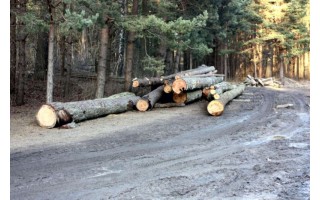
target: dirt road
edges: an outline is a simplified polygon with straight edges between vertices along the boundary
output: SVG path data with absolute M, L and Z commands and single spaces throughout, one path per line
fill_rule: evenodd
M 224 114 L 219 117 L 209 116 L 206 111 L 207 102 L 201 101 L 181 108 L 157 109 L 143 113 L 134 111 L 84 122 L 74 129 L 42 129 L 34 123 L 34 111 L 16 110 L 11 116 L 11 199 L 126 199 L 282 199 L 309 199 L 310 166 L 309 125 L 309 89 L 301 89 L 246 88 L 245 92 L 237 99 L 250 99 L 250 102 L 234 101 L 228 105 Z M 277 105 L 288 103 L 294 104 L 293 108 L 283 108 L 275 109 Z

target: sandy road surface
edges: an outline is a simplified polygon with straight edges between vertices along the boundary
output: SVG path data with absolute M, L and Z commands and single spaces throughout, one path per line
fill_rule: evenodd
M 309 89 L 303 89 L 246 88 L 245 92 L 237 99 L 250 99 L 250 102 L 233 101 L 228 105 L 224 114 L 220 117 L 209 116 L 206 111 L 206 101 L 201 101 L 181 108 L 159 109 L 143 113 L 134 111 L 84 122 L 74 129 L 44 129 L 37 127 L 32 118 L 33 113 L 21 111 L 11 114 L 11 199 L 160 199 L 309 199 L 310 148 L 309 143 Z M 276 105 L 294 103 L 294 108 L 275 109 Z

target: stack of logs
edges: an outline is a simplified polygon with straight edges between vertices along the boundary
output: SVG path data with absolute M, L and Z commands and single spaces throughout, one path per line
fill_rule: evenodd
M 148 87 L 152 86 L 153 90 L 141 97 L 129 92 L 119 93 L 106 98 L 74 102 L 65 102 L 67 103 L 57 102 L 43 105 L 38 112 L 36 116 L 37 123 L 42 127 L 49 128 L 58 127 L 73 122 L 79 122 L 104 116 L 111 114 L 119 113 L 135 109 L 142 112 L 150 110 L 153 108 L 166 108 L 170 107 L 183 106 L 201 99 L 205 99 L 209 102 L 207 106 L 208 113 L 214 116 L 218 116 L 222 114 L 227 103 L 242 93 L 245 88 L 245 84 L 234 85 L 228 82 L 224 81 L 224 76 L 217 73 L 216 67 L 203 65 L 197 68 L 176 73 L 168 76 L 147 78 L 140 79 L 136 78 L 132 80 L 132 88 Z
M 271 87 L 281 87 L 282 84 L 273 77 L 267 78 L 254 78 L 250 75 L 247 75 L 247 76 L 244 82 L 242 82 L 248 86 L 257 87 L 273 86 Z

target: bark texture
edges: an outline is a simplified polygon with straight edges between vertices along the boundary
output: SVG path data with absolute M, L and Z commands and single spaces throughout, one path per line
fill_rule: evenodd
M 98 98 L 102 98 L 104 95 L 105 84 L 106 78 L 106 68 L 107 50 L 107 46 L 109 38 L 109 31 L 108 26 L 109 25 L 105 24 L 100 33 L 100 41 L 101 41 L 99 61 L 98 67 L 97 78 L 97 87 L 95 97 Z
M 180 94 L 183 91 L 188 91 L 196 89 L 202 89 L 202 88 L 210 86 L 223 81 L 223 77 L 183 77 L 185 78 L 175 80 L 172 85 L 172 90 L 173 88 L 174 93 Z
M 140 98 L 132 94 L 118 97 L 113 97 L 82 101 L 74 102 L 65 102 L 67 103 L 59 102 L 55 102 L 48 104 L 43 105 L 39 110 L 36 116 L 37 121 L 40 126 L 46 128 L 51 128 L 63 125 L 68 123 L 72 121 L 79 122 L 104 116 L 111 114 L 119 113 L 124 112 L 133 108 L 133 107 Z

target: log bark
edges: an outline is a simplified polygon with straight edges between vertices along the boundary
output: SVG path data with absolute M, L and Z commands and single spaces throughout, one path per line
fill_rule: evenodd
M 42 105 L 37 114 L 36 119 L 39 126 L 46 128 L 52 128 L 66 124 L 72 122 L 79 122 L 87 120 L 105 116 L 109 114 L 114 114 L 124 112 L 128 110 L 131 110 L 136 103 L 140 98 L 140 97 L 133 95 L 127 95 L 122 97 L 114 98 L 103 98 L 99 99 L 89 100 L 74 102 L 53 102 L 49 104 Z
M 194 75 L 196 75 L 208 73 L 216 70 L 215 69 L 213 66 L 210 67 L 203 65 L 199 67 L 194 69 L 183 71 L 173 74 L 166 76 L 156 77 L 146 78 L 140 79 L 136 78 L 132 80 L 132 87 L 142 87 L 154 85 L 159 85 L 164 84 L 164 81 L 167 80 L 173 79 L 177 76 L 182 77 Z
M 204 74 L 211 73 L 213 74 L 217 72 L 218 71 L 216 71 L 214 66 L 209 66 L 211 67 L 203 67 L 197 68 L 193 70 L 182 72 L 177 73 L 174 77 L 175 77 L 175 79 L 186 77 L 197 75 L 199 76 L 200 75 Z
M 146 111 L 153 108 L 155 104 L 161 98 L 163 91 L 164 85 L 160 86 L 156 89 L 145 95 L 140 99 L 137 101 L 136 108 L 140 111 Z
M 241 84 L 234 89 L 226 92 L 221 95 L 219 100 L 214 100 L 209 103 L 207 107 L 207 109 L 208 113 L 214 116 L 219 116 L 223 113 L 225 105 L 230 101 L 241 94 L 245 89 L 245 85 L 243 84 Z
M 201 89 L 205 87 L 206 87 L 219 83 L 223 81 L 223 77 L 203 77 L 205 78 L 199 77 L 183 77 L 185 78 L 175 80 L 172 85 L 173 92 L 179 94 L 183 91 L 188 91 L 197 89 Z
M 202 90 L 194 90 L 196 91 L 185 92 L 179 93 L 181 94 L 174 93 L 173 96 L 173 101 L 177 103 L 183 103 L 187 104 L 193 102 L 202 98 Z
M 155 77 L 149 78 L 146 77 L 142 79 L 138 79 L 136 78 L 132 80 L 132 87 L 142 87 L 149 86 L 153 85 L 154 86 L 163 84 L 165 79 L 159 77 Z

